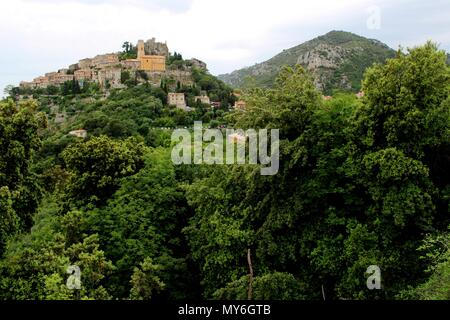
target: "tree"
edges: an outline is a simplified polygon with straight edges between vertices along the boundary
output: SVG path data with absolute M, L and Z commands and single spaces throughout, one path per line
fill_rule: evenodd
M 187 188 L 187 199 L 196 212 L 186 230 L 193 257 L 202 271 L 206 297 L 211 297 L 218 288 L 223 288 L 246 275 L 245 250 L 251 248 L 257 262 L 255 278 L 265 274 L 279 272 L 288 273 L 303 284 L 294 295 L 317 299 L 322 298 L 322 289 L 329 298 L 354 298 L 358 299 L 391 298 L 423 278 L 426 264 L 416 252 L 425 233 L 431 230 L 441 231 L 449 225 L 448 210 L 448 176 L 443 168 L 448 161 L 449 103 L 449 70 L 442 53 L 430 43 L 369 70 L 363 86 L 366 97 L 360 102 L 342 97 L 324 104 L 310 77 L 302 68 L 284 69 L 279 76 L 274 89 L 252 89 L 243 97 L 247 103 L 246 112 L 234 113 L 230 121 L 237 128 L 280 128 L 280 170 L 276 176 L 260 176 L 257 166 L 233 166 L 211 169 L 210 173 Z M 376 292 L 366 289 L 365 271 L 369 265 L 379 265 L 383 271 L 384 289 Z
M 177 299 L 195 296 L 197 291 L 192 289 L 195 277 L 189 273 L 186 260 L 188 252 L 180 230 L 185 226 L 189 214 L 183 193 L 177 180 L 178 174 L 170 159 L 170 151 L 162 148 L 149 150 L 144 154 L 145 166 L 136 174 L 123 179 L 120 187 L 110 199 L 105 206 L 87 212 L 85 222 L 82 229 L 87 233 L 98 233 L 101 246 L 116 267 L 110 276 L 107 287 L 108 291 L 114 292 L 114 296 L 118 298 L 129 298 L 131 289 L 131 298 L 148 299 L 162 296 L 171 299 Z M 153 285 L 160 282 L 164 284 L 165 291 L 161 291 Z M 143 262 L 140 268 L 138 262 Z
M 59 88 L 53 85 L 49 85 L 46 89 L 47 94 L 50 95 L 55 95 L 59 93 Z
M 402 299 L 429 300 L 450 300 L 450 234 L 446 232 L 427 236 L 418 250 L 423 253 L 422 258 L 430 263 L 426 271 L 428 276 L 428 278 L 415 288 L 408 289 L 400 293 L 398 297 Z
M 123 43 L 122 48 L 123 48 L 125 53 L 128 53 L 130 49 L 131 45 L 128 41 L 127 41 Z
M 11 98 L 14 88 L 14 86 L 12 85 L 7 85 L 4 89 L 4 91 L 3 91 L 6 96 L 10 96 Z
M 267 274 L 255 278 L 253 282 L 253 300 L 302 300 L 306 298 L 300 294 L 302 290 L 302 285 L 292 274 L 276 272 L 271 274 Z M 230 283 L 224 288 L 217 290 L 213 295 L 215 299 L 224 300 L 247 300 L 247 295 L 248 277 L 245 276 L 238 280 Z
M 128 71 L 122 71 L 121 74 L 121 83 L 125 83 L 126 81 L 130 79 L 131 75 L 130 77 L 130 72 Z
M 105 257 L 105 253 L 99 249 L 98 236 L 94 234 L 83 238 L 79 230 L 84 218 L 81 212 L 71 212 L 63 216 L 59 215 L 57 205 L 52 198 L 48 198 L 45 206 L 41 207 L 37 215 L 35 228 L 28 234 L 23 234 L 15 239 L 14 245 L 9 247 L 0 263 L 0 298 L 5 299 L 17 300 L 80 299 L 110 299 L 110 294 L 102 287 L 103 282 L 113 269 L 113 265 Z M 77 266 L 81 271 L 81 290 L 71 290 L 65 285 L 69 276 L 67 272 L 68 266 Z
M 147 258 L 140 264 L 140 268 L 135 268 L 130 282 L 131 282 L 132 286 L 130 293 L 130 298 L 134 300 L 151 300 L 152 296 L 156 293 L 161 292 L 165 287 L 165 285 L 156 274 L 161 270 L 161 266 L 157 265 L 153 263 L 152 259 Z
M 90 203 L 104 203 L 114 192 L 117 188 L 121 178 L 135 173 L 141 169 L 143 165 L 142 155 L 144 148 L 142 144 L 131 138 L 124 141 L 115 141 L 110 139 L 105 136 L 99 136 L 85 142 L 79 142 L 70 146 L 64 150 L 62 155 L 67 168 L 72 175 L 66 189 L 68 200 L 78 201 L 83 204 Z
M 46 125 L 45 115 L 35 112 L 36 104 L 28 101 L 17 105 L 11 100 L 0 103 L 0 150 L 3 150 L 0 154 L 0 226 L 1 230 L 0 239 L 0 254 L 7 238 L 19 231 L 31 227 L 32 217 L 41 196 L 38 179 L 33 173 L 31 169 L 33 158 L 33 153 L 38 150 L 41 144 L 39 130 L 44 128 Z

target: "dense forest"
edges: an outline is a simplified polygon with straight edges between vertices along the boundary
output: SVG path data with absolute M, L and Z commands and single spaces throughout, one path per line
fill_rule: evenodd
M 143 82 L 129 81 L 126 88 L 110 90 L 107 96 L 95 85 L 80 88 L 74 82 L 39 92 L 20 93 L 29 96 L 18 100 L 14 94 L 0 102 L 0 299 L 136 299 L 140 300 L 209 299 L 321 299 L 325 296 L 329 299 L 450 299 L 450 94 L 450 67 L 446 64 L 447 54 L 428 42 L 367 69 L 362 84 L 363 98 L 357 99 L 354 94 L 335 93 L 332 100 L 324 101 L 312 78 L 301 66 L 283 68 L 273 88 L 252 88 L 243 92 L 246 110 L 228 110 L 227 105 L 234 103 L 233 90 L 209 74 L 197 71 L 193 87 L 177 88 L 193 98 L 201 89 L 223 103 L 221 108 L 212 109 L 198 103 L 192 113 L 166 105 L 167 86 L 153 87 Z M 194 120 L 202 120 L 205 127 L 280 129 L 280 170 L 275 176 L 261 176 L 259 165 L 174 165 L 171 160 L 171 131 L 177 127 L 191 127 Z M 381 268 L 382 290 L 368 290 L 366 269 L 373 264 Z M 72 290 L 66 285 L 67 267 L 77 265 L 81 272 L 81 290 Z M 62 125 L 55 124 L 52 111 L 55 107 L 66 113 L 68 120 Z M 81 128 L 89 131 L 86 139 L 69 136 L 68 131 Z

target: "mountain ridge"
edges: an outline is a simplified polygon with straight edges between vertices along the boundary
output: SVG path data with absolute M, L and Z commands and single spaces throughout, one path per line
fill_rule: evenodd
M 293 47 L 284 50 L 266 61 L 225 74 L 219 75 L 218 78 L 230 85 L 237 87 L 260 86 L 270 88 L 282 66 L 286 65 L 291 66 L 299 64 L 311 72 L 315 80 L 316 87 L 325 93 L 329 93 L 334 89 L 338 89 L 350 91 L 359 91 L 365 69 L 374 63 L 381 63 L 395 55 L 395 51 L 379 40 L 366 38 L 349 32 L 334 30 Z

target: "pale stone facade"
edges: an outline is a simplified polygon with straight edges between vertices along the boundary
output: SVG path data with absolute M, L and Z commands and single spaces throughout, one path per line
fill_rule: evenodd
M 92 71 L 89 69 L 82 69 L 74 71 L 74 76 L 75 80 L 80 81 L 86 81 L 92 80 Z
M 120 86 L 121 82 L 121 71 L 122 71 L 120 67 L 110 67 L 99 70 L 97 76 L 98 83 L 103 87 L 105 87 L 108 82 L 112 87 L 116 87 Z
M 20 83 L 20 87 L 27 89 L 31 89 L 35 87 L 35 83 L 33 82 L 21 81 Z
M 169 50 L 167 44 L 167 43 L 156 42 L 156 38 L 154 38 L 147 40 L 144 44 L 144 49 L 147 54 L 150 55 L 162 56 L 167 57 L 169 56 Z
M 33 82 L 35 84 L 35 88 L 45 88 L 50 84 L 49 79 L 50 78 L 43 76 L 41 76 L 34 79 Z
M 194 99 L 195 101 L 199 101 L 204 104 L 210 104 L 210 99 L 207 95 L 203 95 L 201 96 L 195 96 Z
M 74 136 L 79 138 L 83 138 L 83 139 L 87 137 L 87 131 L 82 129 L 78 130 L 71 131 L 70 130 L 69 135 Z
M 108 54 L 98 55 L 92 59 L 92 64 L 91 66 L 95 67 L 100 68 L 111 65 L 118 64 L 119 64 L 119 58 L 117 54 L 115 54 L 111 53 L 113 54 Z
M 50 79 L 50 84 L 55 85 L 60 85 L 68 81 L 72 81 L 74 78 L 74 76 L 73 75 L 61 74 L 58 73 L 57 75 L 53 76 L 51 80 Z
M 153 72 L 164 72 L 166 69 L 166 57 L 163 55 L 146 55 L 145 50 L 145 45 L 143 40 L 139 40 L 137 48 L 137 58 L 140 62 L 140 70 L 148 71 Z
M 169 70 L 164 74 L 170 79 L 174 79 L 175 83 L 179 82 L 181 85 L 192 86 L 194 83 L 192 76 L 192 74 L 190 71 L 174 70 Z
M 245 102 L 241 100 L 242 101 L 236 101 L 234 105 L 235 110 L 236 109 L 241 109 L 239 110 L 245 109 L 246 105 L 246 103 Z
M 81 69 L 89 69 L 92 65 L 92 59 L 88 58 L 80 60 L 79 60 L 78 64 L 78 68 Z
M 176 106 L 178 108 L 184 109 L 186 108 L 186 104 L 185 97 L 184 93 L 168 93 L 168 105 Z
M 121 65 L 126 69 L 130 69 L 134 71 L 137 70 L 139 70 L 141 63 L 141 61 L 137 59 L 129 59 L 121 61 Z
M 165 62 L 166 64 L 166 58 L 163 56 L 142 56 L 140 62 L 140 69 L 145 71 L 156 72 L 164 72 L 166 67 Z

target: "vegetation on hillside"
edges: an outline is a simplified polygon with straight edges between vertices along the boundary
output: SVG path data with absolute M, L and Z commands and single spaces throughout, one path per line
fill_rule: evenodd
M 324 102 L 311 77 L 301 66 L 283 68 L 273 88 L 255 88 L 245 92 L 246 110 L 229 112 L 226 107 L 216 111 L 198 109 L 189 113 L 165 105 L 165 89 L 143 84 L 120 90 L 112 90 L 107 98 L 101 92 L 64 95 L 35 94 L 38 104 L 33 100 L 17 103 L 10 99 L 0 102 L 0 227 L 0 299 L 247 299 L 250 280 L 248 258 L 250 254 L 253 270 L 252 299 L 342 299 L 447 299 L 450 291 L 449 265 L 450 133 L 450 68 L 446 63 L 447 55 L 430 42 L 368 69 L 362 85 L 365 95 L 361 100 L 348 93 L 336 94 L 332 100 Z M 259 165 L 174 165 L 171 160 L 170 130 L 164 128 L 190 125 L 195 120 L 216 121 L 234 128 L 280 129 L 280 170 L 275 176 L 261 176 Z M 226 87 L 206 73 L 194 74 L 197 88 L 227 99 Z M 366 268 L 377 264 L 382 270 L 382 290 L 368 290 Z M 81 290 L 70 290 L 66 285 L 68 265 L 77 265 L 81 271 Z M 51 114 L 56 107 L 68 114 L 69 121 L 56 125 L 50 115 L 48 128 L 43 113 Z M 77 128 L 88 129 L 88 139 L 67 136 L 68 131 Z
M 332 31 L 324 35 L 289 49 L 287 49 L 268 60 L 250 67 L 237 70 L 229 74 L 219 75 L 220 79 L 233 86 L 246 88 L 251 87 L 270 87 L 274 85 L 278 74 L 284 65 L 293 67 L 300 62 L 306 68 L 309 63 L 316 64 L 318 59 L 322 61 L 317 65 L 313 66 L 312 70 L 316 84 L 324 94 L 331 94 L 333 90 L 343 90 L 357 92 L 361 89 L 361 80 L 363 79 L 364 71 L 374 63 L 384 63 L 386 59 L 394 56 L 395 52 L 381 42 L 356 35 L 348 32 L 338 31 Z

